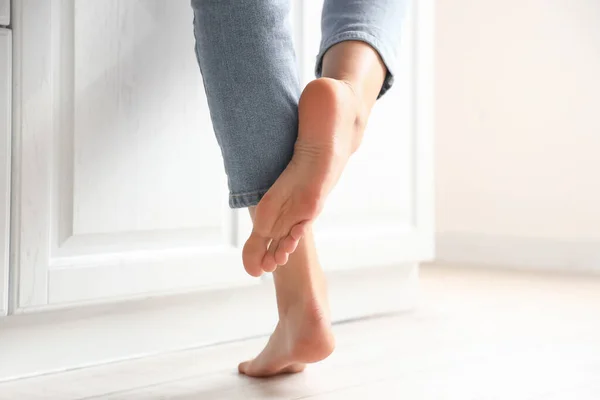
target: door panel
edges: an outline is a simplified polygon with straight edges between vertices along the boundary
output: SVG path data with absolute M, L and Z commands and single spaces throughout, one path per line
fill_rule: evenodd
M 2 25 L 6 26 L 10 24 L 10 0 L 0 0 L 0 25 Z
M 200 228 L 219 236 L 223 217 L 213 211 L 220 209 L 224 200 L 224 176 L 220 154 L 212 130 L 200 74 L 194 58 L 189 4 L 177 2 L 137 0 L 124 2 L 120 0 L 97 1 L 77 0 L 74 12 L 74 63 L 76 70 L 74 81 L 74 126 L 71 134 L 74 166 L 73 187 L 74 206 L 73 227 L 75 235 L 143 231 L 167 231 Z

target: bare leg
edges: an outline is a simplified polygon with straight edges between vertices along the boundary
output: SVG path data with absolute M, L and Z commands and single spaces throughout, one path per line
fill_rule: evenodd
M 257 207 L 249 209 L 255 223 L 254 236 L 260 227 L 274 212 L 286 207 L 294 212 L 296 207 L 302 208 L 306 193 L 316 197 L 318 205 L 309 221 L 316 216 L 326 196 L 337 181 L 349 157 L 359 146 L 369 113 L 379 93 L 387 71 L 377 52 L 364 42 L 348 41 L 337 44 L 328 50 L 324 58 L 323 77 L 310 83 L 301 96 L 299 108 L 299 135 L 291 163 Z M 304 370 L 305 364 L 325 359 L 334 349 L 334 340 L 330 328 L 330 321 L 325 278 L 318 261 L 310 224 L 301 221 L 303 237 L 299 240 L 288 237 L 281 240 L 255 260 L 266 270 L 271 271 L 278 265 L 287 264 L 275 270 L 274 276 L 279 314 L 279 323 L 264 350 L 253 360 L 240 364 L 239 371 L 250 376 L 269 376 L 285 373 L 295 373 Z M 299 226 L 297 219 L 287 224 L 275 221 L 272 226 Z M 246 253 L 252 244 L 252 236 L 245 248 Z
M 334 347 L 334 339 L 330 329 L 330 320 L 325 278 L 318 261 L 311 232 L 309 228 L 297 249 L 291 256 L 287 265 L 274 271 L 274 277 L 279 315 L 279 323 L 264 350 L 254 359 L 240 364 L 239 371 L 250 376 L 269 376 L 286 373 L 295 373 L 304 370 L 305 364 L 319 361 L 330 355 Z M 254 207 L 249 210 L 254 215 Z
M 321 211 L 327 196 L 340 177 L 350 156 L 359 147 L 370 112 L 381 90 L 387 70 L 376 49 L 361 41 L 345 41 L 332 46 L 323 57 L 323 77 L 310 82 L 301 95 L 299 103 L 299 131 L 292 160 L 279 178 L 257 206 L 253 232 L 244 247 L 244 262 L 247 267 L 260 266 L 263 270 L 270 271 L 285 263 L 312 222 Z M 266 245 L 273 239 L 268 251 Z
M 299 103 L 299 132 L 291 162 L 255 209 L 250 211 L 253 215 L 254 229 L 244 249 L 244 262 L 247 269 L 259 268 L 266 271 L 274 270 L 279 265 L 287 264 L 275 270 L 274 275 L 280 320 L 265 349 L 253 360 L 240 364 L 240 372 L 255 376 L 266 376 L 303 371 L 306 363 L 318 361 L 326 357 L 333 351 L 334 341 L 329 326 L 330 320 L 324 275 L 318 263 L 310 224 L 320 213 L 326 197 L 337 182 L 351 154 L 359 147 L 371 109 L 379 94 L 390 86 L 386 76 L 389 72 L 380 54 L 389 61 L 390 52 L 386 50 L 381 53 L 364 41 L 347 39 L 349 35 L 358 35 L 369 42 L 388 43 L 384 46 L 389 49 L 394 41 L 379 40 L 366 32 L 355 31 L 356 26 L 363 26 L 361 19 L 366 16 L 379 32 L 385 32 L 391 37 L 397 37 L 396 27 L 399 23 L 400 2 L 396 0 L 359 1 L 327 0 L 324 8 L 325 43 L 321 73 L 322 77 L 310 83 L 302 93 Z

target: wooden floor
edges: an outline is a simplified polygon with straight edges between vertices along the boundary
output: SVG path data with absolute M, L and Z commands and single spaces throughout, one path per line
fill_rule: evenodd
M 600 400 L 600 277 L 574 276 L 431 266 L 422 269 L 422 305 L 412 313 L 370 319 L 336 326 L 338 345 L 335 354 L 326 361 L 312 366 L 301 374 L 268 380 L 256 380 L 237 375 L 235 368 L 237 362 L 255 354 L 265 342 L 263 338 L 58 374 L 0 384 L 0 399 L 22 400 L 35 399 L 216 399 L 308 399 L 317 400 L 350 399 L 521 400 Z

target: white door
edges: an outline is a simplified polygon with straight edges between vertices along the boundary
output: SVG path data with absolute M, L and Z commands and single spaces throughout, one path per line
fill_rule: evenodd
M 15 4 L 15 30 L 20 48 L 20 85 L 16 97 L 21 117 L 15 127 L 19 142 L 15 177 L 18 205 L 16 209 L 18 281 L 16 296 L 17 312 L 46 306 L 175 291 L 258 282 L 247 277 L 241 265 L 238 213 L 227 209 L 226 183 L 219 151 L 211 126 L 200 75 L 193 50 L 192 14 L 189 1 L 106 0 L 48 1 L 24 0 Z
M 14 292 L 17 312 L 41 307 L 220 286 L 260 283 L 247 277 L 241 265 L 240 250 L 250 222 L 245 212 L 227 210 L 225 180 L 220 153 L 213 135 L 194 52 L 189 0 L 144 0 L 60 0 L 47 1 L 25 0 L 16 3 L 14 26 L 19 47 L 20 83 L 15 96 L 19 119 L 16 123 L 17 150 L 14 175 L 15 205 L 15 241 L 18 287 Z M 402 68 L 395 87 L 377 106 L 362 148 L 350 164 L 318 226 L 317 236 L 322 260 L 328 270 L 417 262 L 432 255 L 431 81 L 430 48 L 431 10 L 417 10 L 417 5 L 432 3 L 422 0 L 412 5 L 405 31 Z M 304 78 L 312 65 L 318 44 L 320 3 L 296 1 L 295 32 L 300 44 L 299 62 Z
M 333 192 L 323 214 L 317 223 L 317 236 L 322 262 L 326 269 L 341 269 L 413 263 L 431 259 L 433 255 L 433 95 L 432 88 L 433 70 L 432 59 L 433 3 L 428 0 L 408 1 L 402 34 L 399 69 L 392 89 L 376 103 L 360 149 L 351 159 L 344 175 Z M 322 1 L 299 1 L 303 9 L 302 38 L 302 76 L 305 81 L 313 79 L 314 63 L 320 40 L 320 27 Z
M 9 226 L 10 204 L 10 175 L 11 151 L 10 147 L 11 129 L 11 33 L 9 30 L 0 28 L 0 316 L 6 315 L 8 306 L 8 281 L 9 259 Z

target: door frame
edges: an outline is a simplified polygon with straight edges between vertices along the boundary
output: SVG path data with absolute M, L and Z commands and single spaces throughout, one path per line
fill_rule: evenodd
M 11 31 L 0 27 L 0 118 L 3 122 L 0 126 L 0 316 L 6 315 L 8 311 L 9 287 L 9 263 L 10 215 L 11 177 L 11 118 L 12 108 L 11 104 L 12 86 L 12 38 Z

